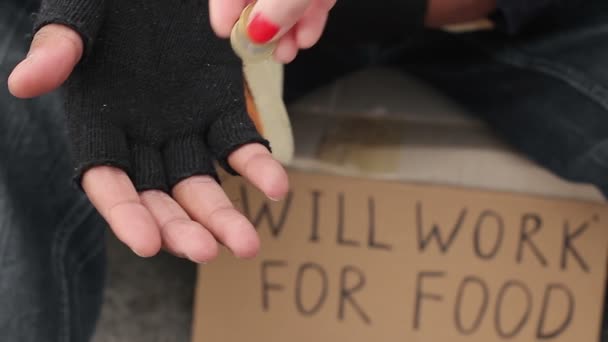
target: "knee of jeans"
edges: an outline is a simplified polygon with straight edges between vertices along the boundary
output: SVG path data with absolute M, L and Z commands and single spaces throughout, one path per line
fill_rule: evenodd
M 566 166 L 565 176 L 575 181 L 586 182 L 594 185 L 603 193 L 605 198 L 608 199 L 608 139 L 605 139 L 596 143 L 581 154 L 569 161 L 567 168 Z
M 103 290 L 105 283 L 106 256 L 105 251 L 105 236 L 106 226 L 97 212 L 93 211 L 86 215 L 80 216 L 84 221 L 77 218 L 72 223 L 75 227 L 63 247 L 63 276 L 67 281 L 67 291 L 62 295 L 69 298 L 69 304 L 66 309 L 69 313 L 68 327 L 71 337 L 75 340 L 82 341 L 89 340 L 95 328 L 96 322 L 100 314 L 103 301 Z M 81 211 L 77 209 L 73 212 L 78 216 Z
M 45 197 L 25 199 L 13 192 L 7 191 L 6 183 L 0 183 L 0 306 L 11 310 L 0 310 L 0 330 L 8 335 L 35 341 L 38 337 L 48 341 L 64 341 L 66 336 L 85 336 L 90 334 L 101 305 L 104 273 L 105 269 L 104 238 L 105 225 L 97 213 L 86 199 L 72 196 L 72 203 L 56 213 L 50 213 L 54 210 L 41 210 L 50 199 Z M 23 319 L 41 328 L 34 331 L 24 329 Z
M 39 278 L 41 274 L 49 274 L 54 277 L 60 276 L 56 273 L 71 271 L 65 268 L 73 267 L 84 259 L 89 258 L 91 253 L 98 253 L 105 243 L 104 238 L 105 225 L 102 219 L 85 197 L 73 197 L 66 199 L 57 199 L 57 201 L 67 205 L 61 208 L 51 204 L 54 199 L 44 196 L 38 197 L 24 196 L 14 191 L 7 191 L 6 186 L 0 181 L 0 251 L 0 283 L 21 278 L 20 282 L 26 286 L 32 283 L 33 278 Z

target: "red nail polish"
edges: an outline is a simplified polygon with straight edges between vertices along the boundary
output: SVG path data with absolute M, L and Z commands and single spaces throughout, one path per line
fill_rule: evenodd
M 263 17 L 258 13 L 252 20 L 248 27 L 248 33 L 249 37 L 254 43 L 261 44 L 265 43 L 271 40 L 278 32 L 280 28 L 276 25 Z

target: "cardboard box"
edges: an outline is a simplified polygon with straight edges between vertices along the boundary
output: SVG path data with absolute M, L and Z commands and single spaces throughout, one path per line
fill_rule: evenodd
M 291 194 L 282 202 L 272 202 L 239 178 L 226 178 L 224 186 L 238 208 L 255 223 L 262 239 L 262 251 L 256 259 L 243 262 L 224 252 L 218 260 L 199 268 L 193 327 L 193 342 L 362 341 L 562 341 L 595 342 L 599 341 L 606 275 L 608 209 L 599 191 L 588 185 L 567 183 L 516 154 L 491 134 L 489 129 L 432 91 L 388 70 L 376 70 L 356 75 L 316 94 L 291 108 L 296 145 L 296 159 L 290 169 Z M 373 93 L 362 97 L 360 84 L 375 84 Z

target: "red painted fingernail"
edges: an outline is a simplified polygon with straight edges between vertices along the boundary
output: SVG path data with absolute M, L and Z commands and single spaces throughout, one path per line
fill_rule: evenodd
M 258 12 L 252 20 L 248 27 L 248 34 L 251 40 L 255 43 L 262 44 L 267 42 L 271 40 L 278 32 L 280 28 L 275 24 L 262 17 Z

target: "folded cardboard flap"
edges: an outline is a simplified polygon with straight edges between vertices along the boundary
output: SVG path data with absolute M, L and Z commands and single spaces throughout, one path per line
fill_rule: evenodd
M 571 182 L 561 178 L 534 163 L 496 139 L 487 129 L 457 127 L 398 121 L 357 118 L 331 117 L 316 115 L 292 116 L 296 146 L 295 158 L 289 166 L 292 170 L 313 171 L 337 175 L 361 177 L 371 179 L 438 184 L 557 197 L 589 200 L 603 202 L 604 198 L 599 190 L 592 185 Z
M 295 140 L 295 160 L 289 165 L 294 169 L 377 179 L 449 185 L 566 198 L 589 200 L 603 202 L 604 198 L 600 191 L 592 185 L 571 182 L 563 179 L 534 163 L 506 144 L 486 125 L 431 88 L 396 71 L 382 68 L 366 70 L 339 81 L 329 89 L 321 89 L 291 107 L 290 112 Z M 364 84 L 373 84 L 373 87 L 360 87 Z

